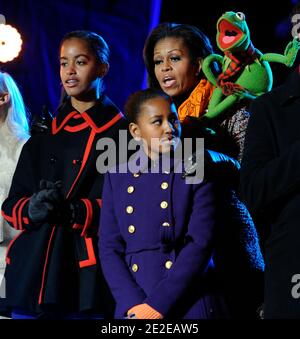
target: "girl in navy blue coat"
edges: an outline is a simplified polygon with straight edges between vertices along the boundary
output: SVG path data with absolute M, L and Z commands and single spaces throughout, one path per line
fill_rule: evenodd
M 116 302 L 115 318 L 134 317 L 140 319 L 159 319 L 163 318 L 176 319 L 200 319 L 229 317 L 228 311 L 216 279 L 213 260 L 214 240 L 216 228 L 215 188 L 213 182 L 204 181 L 188 184 L 182 172 L 177 170 L 183 161 L 171 157 L 170 170 L 161 171 L 162 162 L 166 155 L 173 153 L 179 141 L 181 130 L 175 106 L 167 95 L 155 90 L 148 89 L 133 94 L 127 102 L 125 110 L 130 123 L 129 127 L 133 138 L 141 143 L 141 150 L 125 165 L 117 168 L 115 173 L 107 173 L 105 178 L 100 229 L 100 258 L 104 274 Z M 133 164 L 138 164 L 139 170 L 131 171 Z M 123 170 L 126 165 L 127 172 Z

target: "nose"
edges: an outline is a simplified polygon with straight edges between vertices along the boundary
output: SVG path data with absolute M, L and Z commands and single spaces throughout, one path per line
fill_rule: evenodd
M 66 74 L 69 75 L 75 74 L 76 72 L 75 68 L 73 64 L 69 64 L 66 70 Z
M 165 134 L 173 134 L 175 130 L 175 129 L 173 125 L 170 121 L 166 121 L 164 125 L 164 128 Z
M 168 60 L 164 60 L 163 64 L 162 65 L 162 69 L 160 70 L 165 71 L 169 71 L 171 68 L 171 66 Z

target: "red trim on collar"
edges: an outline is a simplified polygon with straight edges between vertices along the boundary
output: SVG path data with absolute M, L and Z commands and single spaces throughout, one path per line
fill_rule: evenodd
M 68 114 L 62 122 L 58 128 L 57 125 L 57 118 L 55 117 L 52 122 L 52 134 L 56 134 L 57 133 L 64 127 L 68 120 L 69 120 L 74 116 L 78 114 L 78 112 L 76 111 L 72 111 L 72 112 Z
M 84 112 L 79 116 L 78 112 L 76 111 L 72 111 L 74 112 L 69 113 L 62 122 L 58 128 L 57 125 L 57 119 L 55 118 L 53 119 L 52 124 L 52 134 L 56 134 L 57 133 L 62 129 L 72 133 L 73 132 L 77 132 L 82 130 L 90 126 L 96 133 L 100 133 L 103 132 L 109 128 L 122 118 L 123 118 L 123 114 L 120 112 L 113 118 L 108 122 L 102 126 L 101 127 L 97 127 L 92 118 L 85 112 Z M 82 123 L 82 124 L 74 126 L 70 126 L 66 125 L 68 121 L 72 118 L 79 119 L 77 118 L 81 117 L 86 121 Z
M 92 128 L 96 133 L 100 133 L 106 130 L 116 123 L 119 120 L 123 117 L 123 115 L 120 111 L 117 115 L 104 125 L 100 127 L 97 127 L 93 120 L 90 117 L 86 112 L 83 112 L 82 115 L 83 117 L 86 121 Z
M 68 125 L 64 127 L 64 131 L 65 130 L 72 133 L 73 132 L 77 132 L 82 130 L 90 126 L 89 125 L 87 122 L 85 122 L 79 125 L 73 126 L 68 126 Z

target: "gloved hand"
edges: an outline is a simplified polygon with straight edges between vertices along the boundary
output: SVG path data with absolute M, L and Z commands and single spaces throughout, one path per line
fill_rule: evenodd
M 46 180 L 41 180 L 39 185 L 40 190 L 32 196 L 29 202 L 28 213 L 29 217 L 34 224 L 39 224 L 45 222 L 51 222 L 55 219 L 58 207 L 64 200 L 61 190 L 62 182 L 58 181 L 54 183 Z

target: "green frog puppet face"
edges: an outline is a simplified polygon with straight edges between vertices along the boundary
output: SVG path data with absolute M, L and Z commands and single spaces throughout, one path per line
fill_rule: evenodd
M 249 45 L 250 41 L 250 34 L 248 26 L 246 22 L 244 13 L 230 11 L 223 14 L 219 19 L 217 23 L 217 43 L 219 48 L 224 52 L 228 50 L 234 51 L 237 50 L 242 51 L 247 49 Z

